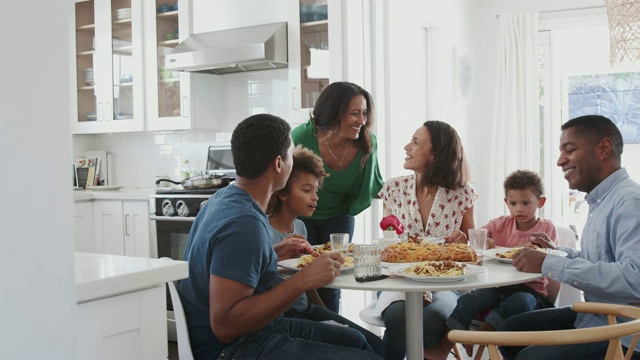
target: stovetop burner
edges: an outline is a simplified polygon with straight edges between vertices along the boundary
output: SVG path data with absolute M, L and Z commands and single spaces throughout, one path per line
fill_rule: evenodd
M 156 194 L 163 195 L 175 195 L 173 194 L 182 195 L 211 195 L 215 193 L 215 192 L 220 189 L 212 188 L 214 189 L 199 189 L 195 190 L 179 189 L 168 189 L 156 190 Z

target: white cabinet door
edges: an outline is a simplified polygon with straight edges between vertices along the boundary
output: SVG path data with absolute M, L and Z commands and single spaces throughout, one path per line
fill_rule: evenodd
M 99 200 L 94 202 L 95 252 L 106 254 L 121 255 L 143 257 L 151 257 L 149 206 L 148 201 L 139 201 Z
M 148 202 L 142 201 L 123 201 L 124 219 L 124 255 L 140 257 L 151 257 L 150 242 L 150 230 L 149 209 Z
M 178 2 L 179 10 L 161 11 L 159 10 L 164 3 L 173 8 L 177 1 L 157 0 L 153 1 L 145 1 L 143 5 L 144 18 L 146 83 L 147 130 L 166 130 L 204 129 L 215 130 L 220 129 L 221 125 L 218 99 L 220 99 L 220 76 L 211 74 L 199 74 L 175 71 L 166 71 L 164 63 L 166 54 L 192 33 L 191 16 L 192 8 L 190 0 L 182 0 Z
M 74 227 L 75 247 L 75 251 L 84 252 L 95 252 L 94 229 L 94 221 L 93 202 L 79 202 L 74 204 Z
M 75 47 L 72 46 L 72 68 L 76 69 L 72 97 L 72 101 L 75 114 L 72 118 L 72 132 L 76 134 L 131 131 L 139 131 L 144 129 L 144 94 L 142 12 L 142 0 L 95 0 L 83 1 L 77 0 L 72 18 L 75 22 Z
M 122 201 L 101 201 L 94 201 L 94 215 L 95 237 L 95 249 L 97 253 L 116 255 L 125 255 L 124 240 L 124 218 Z
M 78 304 L 77 311 L 76 353 L 75 358 L 86 359 L 167 359 L 168 354 L 166 296 L 165 286 L 161 285 L 154 288 L 99 300 Z

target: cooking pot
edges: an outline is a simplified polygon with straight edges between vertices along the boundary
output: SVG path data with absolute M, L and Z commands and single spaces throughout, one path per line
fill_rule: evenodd
M 160 179 L 156 181 L 156 185 L 158 185 L 163 181 L 169 182 L 174 184 L 181 185 L 188 190 L 193 190 L 208 189 L 221 188 L 230 184 L 234 180 L 233 178 L 218 174 L 207 174 L 203 172 L 203 175 L 196 176 L 188 178 L 180 182 L 175 181 L 168 179 Z

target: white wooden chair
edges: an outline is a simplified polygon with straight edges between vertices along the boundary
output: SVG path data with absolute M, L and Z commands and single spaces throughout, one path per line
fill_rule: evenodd
M 179 360 L 192 360 L 194 359 L 191 348 L 189 334 L 185 314 L 179 294 L 176 287 L 177 282 L 171 281 L 172 282 L 167 282 L 174 310 L 176 326 Z
M 573 305 L 573 309 L 577 312 L 608 315 L 609 325 L 598 327 L 566 330 L 515 332 L 505 332 L 457 330 L 453 330 L 448 333 L 449 340 L 454 343 L 477 344 L 488 346 L 490 360 L 502 360 L 497 346 L 561 345 L 586 343 L 602 341 L 609 341 L 605 360 L 629 360 L 640 336 L 640 308 L 614 304 L 577 302 Z M 620 338 L 634 335 L 625 358 L 622 348 Z M 635 319 L 621 324 L 616 323 L 616 316 L 620 316 Z

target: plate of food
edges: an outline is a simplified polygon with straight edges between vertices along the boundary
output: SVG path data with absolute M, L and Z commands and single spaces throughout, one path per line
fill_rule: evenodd
M 284 260 L 278 261 L 278 266 L 289 270 L 298 271 L 313 261 L 316 257 L 312 255 L 304 255 L 299 258 L 295 258 Z M 345 261 L 342 267 L 341 266 L 341 271 L 347 271 L 353 269 L 355 265 L 353 257 L 349 256 L 345 256 Z
M 546 248 L 542 248 L 535 245 L 526 245 L 512 248 L 504 247 L 497 247 L 493 249 L 486 250 L 484 253 L 484 256 L 495 259 L 499 262 L 506 263 L 512 263 L 514 254 L 523 249 L 524 248 L 530 248 L 534 250 L 556 255 L 563 256 L 567 256 L 568 254 L 562 250 Z
M 484 267 L 475 265 L 467 264 L 447 260 L 445 261 L 426 261 L 413 264 L 409 264 L 397 265 L 389 267 L 389 272 L 393 275 L 404 277 L 413 281 L 426 282 L 434 282 L 438 283 L 463 281 L 472 275 L 485 273 L 487 271 Z
M 472 263 L 478 260 L 477 254 L 472 248 L 465 244 L 453 243 L 438 244 L 414 243 L 398 243 L 386 247 L 381 253 L 381 261 L 391 263 L 409 263 L 427 261 L 440 261 L 449 260 L 459 262 L 468 262 Z
M 332 250 L 331 246 L 331 242 L 327 242 L 327 243 L 319 245 L 313 245 L 312 248 L 316 253 L 321 254 L 327 252 L 331 252 Z M 351 254 L 353 253 L 355 244 L 350 242 L 347 252 Z
M 409 235 L 407 238 L 408 243 L 415 243 L 436 244 L 441 244 L 445 243 L 445 239 L 442 237 L 436 237 L 432 236 L 422 237 L 416 236 L 416 237 Z

